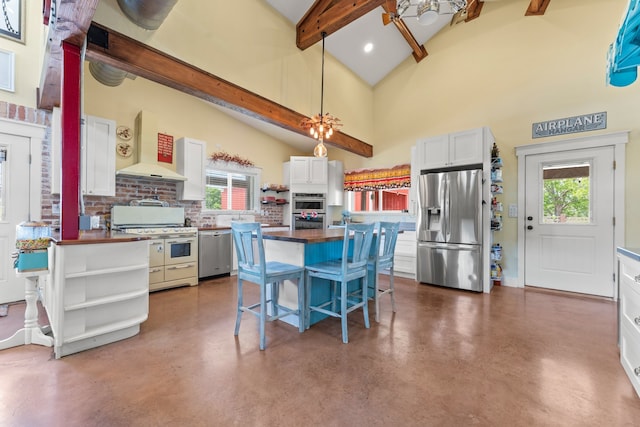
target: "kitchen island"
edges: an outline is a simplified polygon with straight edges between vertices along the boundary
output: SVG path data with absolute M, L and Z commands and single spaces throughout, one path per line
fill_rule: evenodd
M 149 243 L 146 237 L 100 231 L 81 232 L 78 239 L 64 240 L 54 237 L 53 244 L 49 249 L 49 267 L 51 273 L 45 280 L 43 303 L 48 315 L 54 339 L 54 353 L 57 358 L 130 337 L 139 333 L 140 324 L 148 318 L 149 268 Z
M 302 266 L 306 266 L 320 262 L 339 259 L 342 257 L 344 229 L 319 229 L 276 231 L 263 230 L 263 235 L 265 250 L 266 261 L 277 261 Z M 280 285 L 278 303 L 294 310 L 297 309 L 297 283 L 290 281 L 286 281 Z M 311 304 L 314 305 L 330 300 L 330 286 L 312 286 Z M 293 314 L 280 319 L 290 324 L 299 327 L 299 317 Z M 310 324 L 314 324 L 328 316 L 318 312 L 311 312 Z M 373 283 L 372 273 L 369 277 L 369 284 Z M 313 280 L 324 281 L 315 278 Z

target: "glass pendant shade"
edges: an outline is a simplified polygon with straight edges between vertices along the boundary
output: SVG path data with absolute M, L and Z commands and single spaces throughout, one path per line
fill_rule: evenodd
M 314 151 L 314 156 L 317 157 L 327 157 L 327 149 L 322 140 L 320 140 L 320 142 L 315 146 Z

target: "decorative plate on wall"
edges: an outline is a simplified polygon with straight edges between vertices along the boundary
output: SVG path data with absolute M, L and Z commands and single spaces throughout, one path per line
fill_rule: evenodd
M 126 158 L 130 157 L 133 153 L 133 148 L 130 143 L 126 142 L 120 142 L 116 144 L 116 148 L 117 154 L 121 156 L 122 157 Z
M 125 126 L 118 126 L 116 129 L 116 133 L 119 138 L 123 140 L 127 141 L 131 139 L 133 135 L 131 130 L 129 127 Z

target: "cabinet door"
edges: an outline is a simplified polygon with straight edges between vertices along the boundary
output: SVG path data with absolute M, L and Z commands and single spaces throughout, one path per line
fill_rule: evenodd
M 291 184 L 307 184 L 309 180 L 309 158 L 305 157 L 300 157 L 292 156 L 290 159 L 290 180 Z
M 328 164 L 326 158 L 319 158 L 311 157 L 308 159 L 309 163 L 308 165 L 309 171 L 308 175 L 310 184 L 328 184 Z
M 82 185 L 83 193 L 89 195 L 115 196 L 115 155 L 116 125 L 115 121 L 92 116 L 85 116 L 81 129 L 83 154 L 82 171 Z
M 176 141 L 176 171 L 186 177 L 186 181 L 177 183 L 178 200 L 204 200 L 206 184 L 205 177 L 206 142 L 188 138 L 181 138 Z
M 418 141 L 418 160 L 417 165 L 419 170 L 430 169 L 445 167 L 449 165 L 449 139 L 448 135 L 440 135 L 442 136 L 433 137 Z
M 342 162 L 333 160 L 328 162 L 328 182 L 327 201 L 327 205 L 332 206 L 342 206 L 344 197 L 344 175 Z
M 449 165 L 453 166 L 474 164 L 483 162 L 483 129 L 481 128 L 471 130 L 453 133 L 449 134 Z

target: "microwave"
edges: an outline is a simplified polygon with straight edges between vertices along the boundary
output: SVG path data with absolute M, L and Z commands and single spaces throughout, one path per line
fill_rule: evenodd
M 326 194 L 322 193 L 293 193 L 291 202 L 292 206 L 292 213 L 297 214 L 304 212 L 312 212 L 325 214 L 326 210 Z

